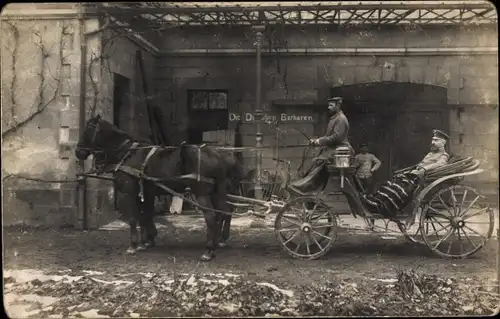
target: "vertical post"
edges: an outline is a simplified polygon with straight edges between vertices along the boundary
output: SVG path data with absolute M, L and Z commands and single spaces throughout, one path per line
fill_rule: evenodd
M 262 71 L 261 60 L 262 33 L 265 29 L 265 26 L 257 26 L 253 28 L 256 32 L 256 84 L 255 109 L 254 120 L 256 124 L 256 147 L 259 148 L 262 147 L 262 139 L 263 135 L 261 131 L 261 123 L 263 115 L 263 112 L 261 108 L 261 89 L 262 85 L 261 76 Z M 256 155 L 256 162 L 257 178 L 255 186 L 255 198 L 262 199 L 262 151 L 258 149 Z
M 86 110 L 85 106 L 86 94 L 86 70 L 87 66 L 86 64 L 87 48 L 85 30 L 84 4 L 81 4 L 78 13 L 80 44 L 80 53 L 81 57 L 80 66 L 80 79 L 79 122 L 79 133 L 81 137 L 83 134 L 86 122 Z M 87 221 L 87 187 L 86 178 L 80 177 L 78 180 L 78 216 L 80 227 L 84 230 L 88 228 Z M 85 161 L 78 161 L 78 173 L 84 173 L 85 169 Z

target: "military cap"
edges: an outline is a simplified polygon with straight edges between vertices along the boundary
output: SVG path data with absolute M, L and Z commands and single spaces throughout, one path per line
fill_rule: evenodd
M 449 140 L 450 137 L 445 133 L 439 130 L 435 129 L 433 131 L 433 135 L 434 137 L 446 140 Z
M 328 98 L 328 102 L 342 102 L 342 97 L 330 97 L 332 98 Z

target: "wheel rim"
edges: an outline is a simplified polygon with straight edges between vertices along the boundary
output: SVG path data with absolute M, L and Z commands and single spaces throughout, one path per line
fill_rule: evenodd
M 480 250 L 493 233 L 494 221 L 493 211 L 486 202 L 484 196 L 478 195 L 475 189 L 469 186 L 459 185 L 455 185 L 446 188 L 436 193 L 425 208 L 420 219 L 421 228 L 421 233 L 425 243 L 433 252 L 443 257 L 450 258 L 464 258 L 470 256 Z
M 323 202 L 313 197 L 301 197 L 293 200 L 277 215 L 275 225 L 275 230 L 277 238 L 285 251 L 294 258 L 305 259 L 316 259 L 326 254 L 337 238 L 337 226 L 336 217 Z
M 408 241 L 415 244 L 421 244 L 421 245 L 425 244 L 424 240 L 423 240 L 420 228 L 420 217 L 422 210 L 426 208 L 424 207 L 420 207 L 418 212 L 416 213 L 414 223 L 409 227 L 411 228 L 407 228 L 404 222 L 400 221 L 397 222 L 398 227 Z

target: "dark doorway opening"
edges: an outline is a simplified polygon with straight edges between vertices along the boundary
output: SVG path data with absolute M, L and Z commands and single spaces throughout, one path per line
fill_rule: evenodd
M 126 126 L 124 122 L 124 113 L 129 110 L 130 90 L 130 80 L 120 74 L 114 73 L 113 76 L 114 85 L 113 96 L 113 124 L 122 129 L 127 129 L 123 126 Z M 116 187 L 114 187 L 114 209 L 117 210 L 117 196 Z
M 342 96 L 344 102 L 342 108 L 350 123 L 349 139 L 354 148 L 358 152 L 361 143 L 369 143 L 370 151 L 382 161 L 382 165 L 379 171 L 373 176 L 377 184 L 391 178 L 394 171 L 418 163 L 428 152 L 433 129 L 439 129 L 449 133 L 449 111 L 447 107 L 447 92 L 446 88 L 430 85 L 411 83 L 383 82 L 358 84 L 332 88 L 330 92 L 331 96 Z
M 114 73 L 114 81 L 113 104 L 113 124 L 120 128 L 123 128 L 123 112 L 128 109 L 128 107 L 130 96 L 130 80 L 120 74 Z
M 228 125 L 229 115 L 227 103 L 228 99 L 227 90 L 187 90 L 188 112 L 188 119 L 189 123 L 188 130 L 188 143 L 193 144 L 203 144 L 203 132 L 207 131 L 228 130 Z

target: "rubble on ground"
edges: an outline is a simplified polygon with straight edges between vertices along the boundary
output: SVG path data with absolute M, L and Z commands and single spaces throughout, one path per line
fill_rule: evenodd
M 75 280 L 34 280 L 27 282 L 18 282 L 12 277 L 5 277 L 6 294 L 49 296 L 56 298 L 48 307 L 41 304 L 30 306 L 30 314 L 35 317 L 53 318 L 70 316 L 87 317 L 191 316 L 321 316 L 325 315 L 346 316 L 441 315 L 486 315 L 495 312 L 499 303 L 498 293 L 472 288 L 479 283 L 473 278 L 458 280 L 420 274 L 413 271 L 401 271 L 396 278 L 383 280 L 368 280 L 362 283 L 350 280 L 323 283 L 312 286 L 294 287 L 251 281 L 242 276 L 215 274 L 216 275 L 187 274 L 172 276 L 153 274 L 142 275 L 137 278 L 118 277 L 102 279 L 90 274 L 78 275 Z

